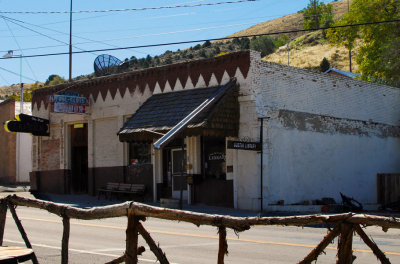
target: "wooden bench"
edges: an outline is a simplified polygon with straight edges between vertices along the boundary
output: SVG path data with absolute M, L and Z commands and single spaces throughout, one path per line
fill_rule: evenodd
M 103 193 L 106 199 L 107 198 L 111 199 L 114 193 L 117 197 L 118 200 L 120 194 L 125 195 L 141 197 L 144 199 L 145 191 L 145 186 L 146 185 L 142 184 L 119 183 L 108 182 L 104 188 L 100 188 L 98 191 L 98 200 Z
M 17 264 L 18 263 L 24 262 L 30 260 L 34 263 L 38 263 L 38 262 L 34 253 L 32 249 L 28 248 L 9 246 L 1 246 L 0 249 L 0 262 L 1 264 L 6 263 L 10 264 L 13 263 Z

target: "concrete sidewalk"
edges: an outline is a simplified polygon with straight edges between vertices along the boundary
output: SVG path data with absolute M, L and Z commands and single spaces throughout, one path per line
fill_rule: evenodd
M 15 194 L 22 197 L 33 199 L 38 199 L 52 202 L 57 203 L 69 205 L 74 207 L 86 209 L 94 207 L 104 206 L 122 203 L 125 201 L 123 200 L 116 200 L 98 199 L 97 196 L 92 196 L 84 194 L 80 195 L 66 195 L 42 193 L 35 195 L 29 192 L 29 186 L 23 186 L 0 186 L 0 198 Z M 241 217 L 257 216 L 260 214 L 256 211 L 238 210 L 231 208 L 204 205 L 200 204 L 192 205 L 183 204 L 183 210 L 202 213 L 211 214 L 228 215 L 232 216 Z M 160 206 L 160 203 L 144 203 L 153 206 Z

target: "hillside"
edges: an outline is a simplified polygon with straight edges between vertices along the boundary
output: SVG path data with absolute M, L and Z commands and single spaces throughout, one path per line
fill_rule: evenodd
M 248 35 L 265 34 L 279 32 L 283 32 L 292 31 L 298 29 L 303 29 L 303 14 L 298 12 L 298 13 L 288 15 L 258 24 L 247 29 L 238 32 L 229 36 L 230 37 L 239 37 Z M 339 20 L 347 11 L 347 0 L 341 0 L 343 1 L 330 2 L 333 8 L 334 18 Z M 301 33 L 295 33 L 287 34 L 291 40 L 293 39 L 304 34 L 305 33 L 299 32 Z M 350 0 L 351 4 L 352 0 Z
M 289 54 L 286 47 L 283 47 L 277 50 L 273 53 L 263 58 L 262 60 L 288 65 L 288 58 L 289 60 L 289 65 L 301 68 L 312 69 L 318 70 L 320 64 L 324 57 L 328 59 L 332 68 L 336 68 L 342 70 L 349 71 L 349 53 L 347 49 L 343 47 L 333 46 L 323 40 L 321 32 L 314 32 L 299 37 L 290 42 L 289 47 Z M 352 72 L 358 72 L 358 66 L 355 61 L 355 58 L 357 54 L 357 48 L 352 53 Z
M 6 99 L 7 96 L 16 95 L 20 96 L 20 84 L 14 84 L 10 86 L 1 86 L 0 89 L 0 99 Z M 31 87 L 35 84 L 31 83 L 27 83 L 25 84 L 24 85 L 24 91 L 31 89 Z
M 320 64 L 324 57 L 328 59 L 332 67 L 343 70 L 349 71 L 349 51 L 343 47 L 333 46 L 324 41 L 320 32 L 315 32 L 307 33 L 301 32 L 297 33 L 286 34 L 290 40 L 289 46 L 290 50 L 289 55 L 289 65 L 297 67 L 311 69 L 318 69 Z M 303 13 L 296 13 L 259 24 L 229 36 L 232 37 L 237 37 L 249 35 L 289 31 L 303 28 Z M 288 52 L 286 48 L 276 49 L 275 52 L 263 58 L 264 60 L 281 64 L 288 64 Z M 347 11 L 348 6 L 346 0 L 331 2 L 333 9 L 335 19 L 340 19 Z M 358 67 L 354 59 L 357 53 L 353 50 L 352 55 L 352 71 L 357 73 Z

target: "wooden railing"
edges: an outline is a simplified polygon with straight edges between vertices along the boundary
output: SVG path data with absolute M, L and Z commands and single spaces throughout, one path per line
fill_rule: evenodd
M 335 238 L 339 236 L 338 245 L 337 263 L 344 264 L 353 263 L 354 259 L 352 247 L 353 233 L 356 232 L 382 263 L 391 263 L 385 255 L 362 229 L 367 226 L 380 226 L 385 232 L 390 228 L 400 229 L 400 218 L 388 217 L 349 213 L 330 215 L 314 215 L 279 217 L 237 217 L 207 214 L 163 208 L 151 206 L 135 202 L 127 202 L 119 204 L 101 207 L 94 207 L 90 209 L 82 209 L 60 204 L 39 200 L 24 198 L 13 195 L 0 199 L 0 241 L 2 245 L 7 210 L 8 206 L 22 235 L 27 247 L 31 247 L 28 239 L 15 211 L 15 206 L 24 206 L 42 209 L 62 217 L 63 221 L 63 231 L 61 255 L 61 263 L 68 263 L 68 253 L 70 222 L 70 218 L 88 220 L 127 216 L 128 220 L 126 232 L 126 249 L 124 255 L 108 263 L 138 263 L 137 255 L 145 249 L 138 246 L 138 234 L 142 236 L 160 263 L 164 264 L 169 262 L 166 255 L 153 239 L 141 223 L 148 217 L 193 223 L 197 226 L 208 225 L 217 227 L 219 236 L 219 247 L 217 259 L 218 264 L 224 263 L 224 258 L 227 253 L 228 246 L 226 236 L 226 229 L 229 228 L 238 233 L 249 229 L 253 226 L 260 225 L 302 226 L 323 224 L 332 227 L 328 233 L 316 247 L 303 259 L 298 263 L 312 263 Z

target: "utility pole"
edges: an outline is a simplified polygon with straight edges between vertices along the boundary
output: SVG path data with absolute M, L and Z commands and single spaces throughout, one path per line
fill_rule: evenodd
M 289 41 L 287 44 L 288 58 L 288 67 L 290 64 L 290 54 Z
M 352 71 L 352 59 L 351 48 L 349 48 L 349 69 L 351 73 Z M 349 2 L 350 0 L 347 0 L 348 11 L 349 13 L 349 5 L 350 7 Z
M 70 30 L 69 53 L 69 81 L 71 81 L 72 77 L 72 4 L 73 4 L 72 0 L 71 0 L 70 5 Z
M 315 29 L 318 29 L 319 27 L 319 18 L 317 14 L 317 8 L 316 1 L 318 0 L 314 0 L 313 2 L 314 10 L 314 15 L 315 25 Z

